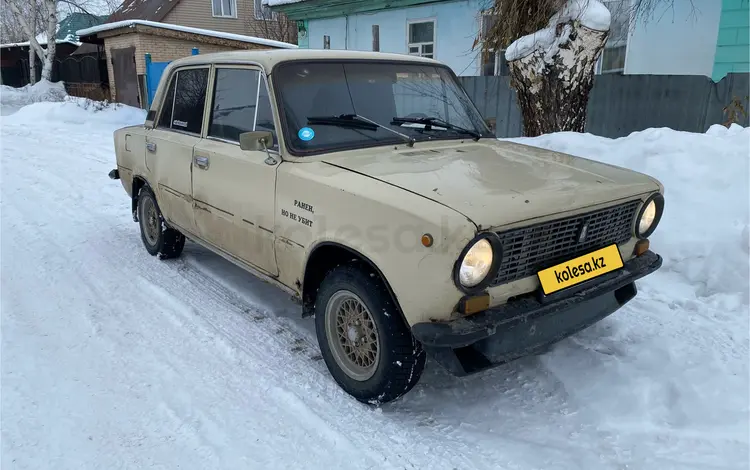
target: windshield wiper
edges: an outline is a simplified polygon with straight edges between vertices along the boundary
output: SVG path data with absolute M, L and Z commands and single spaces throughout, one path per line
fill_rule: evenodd
M 404 139 L 409 147 L 413 147 L 415 139 L 405 134 L 401 133 L 383 125 L 357 114 L 343 114 L 339 115 L 308 117 L 308 125 L 328 125 L 352 128 L 356 129 L 375 130 L 379 128 L 383 129 L 399 136 Z
M 391 124 L 396 125 L 407 123 L 425 124 L 425 130 L 432 130 L 432 125 L 437 125 L 441 127 L 470 135 L 476 141 L 480 140 L 481 134 L 474 130 L 465 129 L 465 128 L 457 126 L 437 117 L 416 117 L 412 118 L 408 117 L 393 117 Z

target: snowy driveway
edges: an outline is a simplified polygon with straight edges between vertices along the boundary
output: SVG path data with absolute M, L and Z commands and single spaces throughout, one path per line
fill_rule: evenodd
M 129 108 L 92 112 L 70 103 L 36 103 L 2 119 L 2 155 L 2 467 L 72 469 L 156 468 L 495 469 L 748 468 L 747 198 L 747 188 L 749 133 L 714 130 L 716 135 L 683 135 L 659 129 L 616 141 L 588 136 L 540 138 L 537 144 L 595 157 L 598 152 L 621 149 L 622 162 L 650 171 L 667 185 L 667 214 L 651 245 L 665 256 L 665 268 L 639 283 L 640 295 L 621 311 L 540 356 L 524 359 L 464 380 L 450 377 L 431 362 L 418 388 L 401 400 L 376 410 L 360 404 L 338 390 L 318 355 L 310 320 L 298 319 L 298 309 L 280 293 L 209 252 L 189 243 L 181 259 L 165 262 L 146 255 L 123 188 L 105 175 L 114 165 L 112 130 L 142 120 L 142 112 Z M 702 187 L 675 169 L 702 163 L 726 166 Z M 709 213 L 717 228 L 706 228 L 699 215 Z M 696 191 L 710 201 L 695 208 Z

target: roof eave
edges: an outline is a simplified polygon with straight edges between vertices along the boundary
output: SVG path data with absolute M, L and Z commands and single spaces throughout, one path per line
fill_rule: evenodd
M 299 2 L 270 6 L 273 11 L 283 13 L 291 20 L 295 21 L 336 17 L 354 14 L 403 8 L 425 4 L 453 2 L 458 0 L 304 0 Z

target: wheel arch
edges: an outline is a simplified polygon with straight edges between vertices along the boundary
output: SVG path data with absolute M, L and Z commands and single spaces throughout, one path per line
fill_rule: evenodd
M 405 324 L 409 325 L 401 308 L 397 297 L 384 274 L 372 260 L 357 250 L 341 243 L 330 241 L 325 241 L 316 244 L 309 254 L 305 263 L 304 274 L 302 286 L 302 295 L 303 317 L 313 316 L 316 294 L 320 285 L 327 274 L 334 268 L 344 264 L 361 263 L 374 271 L 384 285 Z
M 138 221 L 137 208 L 138 203 L 138 199 L 140 191 L 143 187 L 148 187 L 153 193 L 153 190 L 147 180 L 143 176 L 139 175 L 134 175 L 132 180 L 131 197 L 131 208 L 133 219 L 136 223 Z

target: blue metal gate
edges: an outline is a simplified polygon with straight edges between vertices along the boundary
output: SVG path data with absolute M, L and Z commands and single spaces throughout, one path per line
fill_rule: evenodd
M 159 84 L 159 82 L 163 73 L 170 61 L 164 62 L 153 62 L 151 59 L 151 53 L 145 54 L 146 74 L 147 102 L 147 107 L 150 107 L 153 100 Z M 200 50 L 196 47 L 193 47 L 191 53 L 193 55 L 198 55 Z

